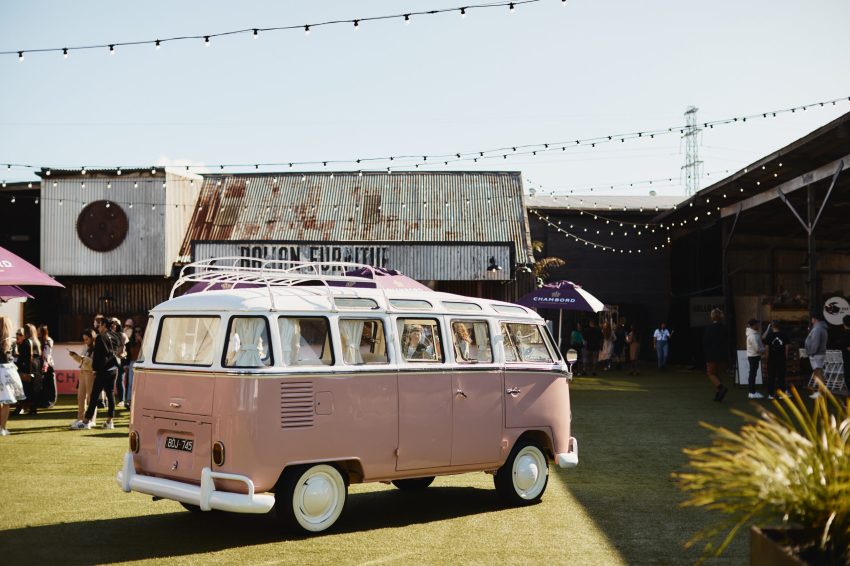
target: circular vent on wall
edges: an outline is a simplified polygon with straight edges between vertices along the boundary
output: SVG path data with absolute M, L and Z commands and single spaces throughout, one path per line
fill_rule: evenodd
M 84 207 L 78 217 L 76 225 L 78 237 L 83 244 L 90 249 L 100 252 L 107 252 L 115 249 L 125 240 L 128 230 L 128 219 L 121 207 L 110 201 L 102 200 L 93 202 Z

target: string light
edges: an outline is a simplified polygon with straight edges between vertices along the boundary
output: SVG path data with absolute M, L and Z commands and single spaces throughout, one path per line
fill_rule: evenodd
M 173 42 L 180 41 L 203 39 L 205 45 L 209 47 L 211 38 L 243 34 L 250 34 L 257 39 L 259 31 L 266 32 L 278 31 L 282 32 L 303 29 L 307 35 L 312 27 L 335 25 L 345 23 L 354 23 L 354 27 L 358 28 L 360 22 L 389 20 L 394 19 L 403 19 L 405 23 L 409 23 L 412 16 L 434 15 L 461 10 L 463 15 L 469 9 L 493 9 L 508 6 L 510 13 L 514 13 L 516 6 L 523 4 L 534 4 L 543 0 L 517 0 L 512 2 L 505 2 L 472 6 L 456 7 L 396 14 L 362 17 L 352 20 L 335 19 L 304 24 L 270 27 L 261 27 L 233 30 L 217 33 L 197 35 L 180 35 L 172 37 L 138 41 L 128 41 L 105 44 L 84 45 L 59 48 L 42 48 L 26 50 L 30 53 L 51 52 L 61 52 L 77 50 L 100 48 L 109 48 L 110 53 L 114 53 L 116 47 L 123 46 L 153 45 L 158 49 L 162 42 L 169 41 Z M 20 61 L 24 59 L 24 50 L 0 51 L 0 55 L 12 55 L 17 54 Z
M 68 59 L 69 55 L 68 48 L 63 48 L 63 57 L 64 59 Z
M 403 161 L 405 166 L 418 167 L 440 163 L 447 165 L 452 163 L 473 161 L 477 163 L 479 159 L 506 159 L 506 152 L 510 150 L 510 157 L 527 156 L 537 152 L 560 150 L 565 151 L 564 147 L 595 146 L 600 143 L 608 143 L 615 139 L 653 139 L 655 134 L 660 135 L 679 131 L 683 128 L 668 127 L 664 129 L 639 131 L 626 134 L 615 134 L 558 142 L 548 142 L 523 145 L 519 144 L 505 147 L 464 153 L 455 151 L 450 153 L 426 155 L 402 155 L 396 154 L 380 157 L 371 157 L 352 159 L 326 159 L 295 162 L 270 162 L 245 164 L 241 163 L 221 164 L 217 165 L 222 171 L 226 168 L 265 167 L 299 166 L 334 165 L 344 165 L 393 161 Z M 845 100 L 850 101 L 850 96 L 826 101 L 812 103 L 805 105 L 811 107 Z M 9 168 L 36 169 L 33 164 L 5 164 Z M 718 125 L 733 124 L 741 118 L 728 118 L 711 123 Z M 764 115 L 775 115 L 790 112 L 789 109 L 766 113 Z M 191 168 L 202 168 L 206 166 L 196 165 Z M 110 166 L 100 166 L 106 169 Z
M 112 55 L 116 54 L 115 53 L 115 46 L 114 44 L 110 44 L 109 47 L 109 53 Z
M 155 48 L 156 50 L 160 50 L 161 46 L 161 40 L 157 39 L 155 42 Z

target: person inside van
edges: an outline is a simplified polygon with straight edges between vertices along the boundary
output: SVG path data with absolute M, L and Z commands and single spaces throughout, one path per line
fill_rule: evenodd
M 467 361 L 474 359 L 471 353 L 472 340 L 467 326 L 461 322 L 453 323 L 453 327 L 455 334 L 455 341 L 456 351 L 460 360 Z
M 403 346 L 403 352 L 407 360 L 432 360 L 436 359 L 433 346 L 424 337 L 423 327 L 420 325 L 410 325 L 405 327 L 405 333 L 406 337 Z

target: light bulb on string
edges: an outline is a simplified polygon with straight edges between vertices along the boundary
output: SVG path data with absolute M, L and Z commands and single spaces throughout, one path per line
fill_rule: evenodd
M 404 21 L 405 25 L 409 25 L 411 21 L 411 19 L 410 14 L 405 14 L 404 17 Z
M 359 30 L 360 26 L 360 20 L 354 20 L 353 23 L 355 31 Z
M 155 42 L 155 48 L 156 50 L 160 50 L 161 46 L 161 40 L 157 39 Z
M 115 53 L 115 46 L 114 44 L 110 44 L 109 47 L 109 51 L 110 55 L 114 55 Z
M 16 200 L 16 196 L 13 195 L 10 200 L 11 204 L 15 204 Z
M 68 60 L 69 54 L 68 48 L 63 48 L 63 58 Z
M 205 47 L 209 47 L 211 43 L 210 40 L 210 36 L 204 36 L 204 43 Z
M 310 27 L 309 25 L 305 25 L 304 28 L 305 36 L 309 36 L 310 32 Z
M 18 58 L 19 62 L 23 62 L 24 60 L 24 53 L 23 51 L 19 51 L 18 54 Z
M 253 37 L 255 40 L 258 39 L 259 35 L 259 29 L 255 28 L 253 30 Z
M 460 14 L 462 19 L 465 19 L 466 17 L 466 7 L 462 7 L 461 9 L 460 7 Z
M 40 200 L 37 196 L 34 200 L 34 204 L 38 205 L 40 202 Z

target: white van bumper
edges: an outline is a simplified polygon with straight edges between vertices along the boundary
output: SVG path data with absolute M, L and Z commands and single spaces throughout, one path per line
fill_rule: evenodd
M 134 491 L 198 506 L 202 511 L 218 510 L 241 513 L 267 513 L 274 505 L 275 497 L 267 494 L 256 494 L 252 480 L 246 476 L 212 471 L 209 467 L 203 468 L 201 475 L 201 486 L 150 476 L 140 475 L 135 472 L 132 453 L 127 451 L 124 457 L 122 469 L 117 473 L 116 481 L 124 492 Z M 215 490 L 215 478 L 245 482 L 248 490 L 247 494 L 235 493 Z
M 569 444 L 568 443 L 569 448 L 568 452 L 556 454 L 556 461 L 559 467 L 564 468 L 570 468 L 578 465 L 578 452 L 577 441 L 574 437 L 570 437 Z

